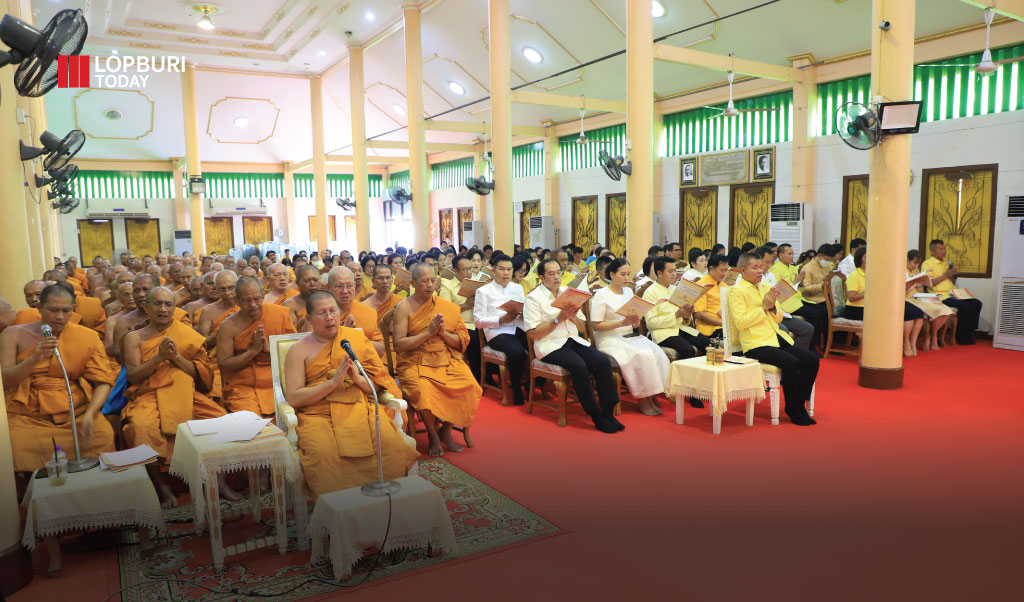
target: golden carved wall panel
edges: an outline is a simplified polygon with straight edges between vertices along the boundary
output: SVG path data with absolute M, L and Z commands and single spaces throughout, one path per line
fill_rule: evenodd
M 442 240 L 451 242 L 453 239 L 453 210 L 450 208 L 448 209 L 439 210 L 438 214 L 439 232 L 439 238 Z
M 692 248 L 710 249 L 717 241 L 717 221 L 718 187 L 691 188 L 680 191 L 680 243 L 685 254 Z
M 586 250 L 591 248 L 597 241 L 598 216 L 597 205 L 597 196 L 589 196 L 585 197 L 576 197 L 572 199 L 572 243 Z
M 627 242 L 627 213 L 626 194 L 607 195 L 606 229 L 605 244 L 615 257 L 621 257 L 625 254 Z M 590 247 L 583 246 L 585 254 L 589 253 Z
M 928 256 L 928 243 L 934 239 L 944 240 L 947 252 L 946 259 L 959 268 L 960 276 L 968 277 L 991 278 L 994 240 L 994 216 L 996 200 L 998 165 L 991 164 L 942 169 L 927 169 L 923 171 L 920 249 L 923 256 Z
M 529 230 L 529 223 L 530 217 L 540 216 L 540 203 L 538 199 L 533 201 L 527 201 L 523 202 L 523 210 L 520 215 L 520 229 L 521 233 L 520 242 L 521 246 L 525 249 L 531 247 L 531 242 Z
M 848 248 L 851 241 L 856 238 L 867 239 L 868 197 L 868 176 L 863 174 L 858 176 L 845 176 L 843 182 L 843 209 L 841 243 L 844 248 Z
M 767 183 L 754 185 L 735 185 L 730 187 L 731 196 L 730 213 L 730 246 L 740 247 L 748 241 L 759 247 L 769 241 L 769 231 L 770 206 L 774 203 L 774 185 Z
M 458 224 L 457 231 L 460 245 L 463 244 L 463 224 L 468 221 L 473 221 L 474 213 L 474 209 L 471 207 L 466 207 L 462 208 L 458 208 Z

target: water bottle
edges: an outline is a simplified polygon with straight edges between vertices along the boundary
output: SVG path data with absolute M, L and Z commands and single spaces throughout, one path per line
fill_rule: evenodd
M 56 446 L 56 459 L 58 463 L 62 462 L 62 461 L 66 463 L 67 459 L 66 455 L 61 446 Z

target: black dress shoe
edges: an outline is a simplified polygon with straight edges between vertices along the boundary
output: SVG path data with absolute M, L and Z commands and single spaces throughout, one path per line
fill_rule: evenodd
M 688 402 L 692 407 L 699 408 L 703 408 L 705 407 L 704 403 L 700 399 L 693 397 L 689 397 Z
M 612 434 L 617 433 L 619 429 L 612 423 L 600 414 L 595 414 L 591 417 L 598 431 Z
M 625 430 L 625 425 L 615 418 L 613 414 L 611 415 L 605 415 L 604 417 L 607 421 L 613 425 L 620 431 Z
M 803 408 L 791 411 L 786 409 L 786 414 L 793 423 L 799 426 L 808 426 L 816 424 L 816 421 L 807 414 L 806 410 L 802 409 Z

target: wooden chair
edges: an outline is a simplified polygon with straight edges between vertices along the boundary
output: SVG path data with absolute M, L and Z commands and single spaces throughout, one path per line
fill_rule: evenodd
M 855 348 L 852 340 L 854 336 L 862 341 L 863 321 L 844 318 L 842 314 L 846 304 L 846 277 L 840 272 L 832 272 L 825 280 L 824 292 L 826 308 L 828 319 L 828 328 L 824 358 L 828 358 L 830 353 L 838 353 L 854 355 L 860 355 L 859 345 Z M 839 348 L 833 349 L 833 340 L 835 332 L 845 332 L 850 333 L 850 338 L 845 345 Z
M 482 388 L 499 391 L 502 395 L 501 403 L 503 407 L 510 405 L 510 389 L 506 355 L 502 352 L 494 349 L 484 343 L 484 334 L 483 329 L 477 329 L 480 351 L 480 384 Z M 496 365 L 499 373 L 499 386 L 491 385 L 488 381 L 488 365 Z
M 608 357 L 616 383 L 616 390 L 620 395 L 620 402 L 615 405 L 614 412 L 615 416 L 621 415 L 621 393 L 623 378 L 621 370 L 615 358 L 610 355 L 604 354 Z M 586 329 L 585 337 L 596 347 L 596 340 L 590 315 L 590 303 L 589 300 L 581 307 L 585 317 Z

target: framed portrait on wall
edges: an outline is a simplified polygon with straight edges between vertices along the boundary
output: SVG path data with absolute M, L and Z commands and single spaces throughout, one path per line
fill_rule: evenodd
M 753 163 L 753 181 L 774 181 L 774 147 L 763 148 L 753 149 L 752 153 Z
M 694 156 L 680 159 L 680 187 L 689 187 L 698 185 L 697 174 L 697 165 L 698 157 Z

